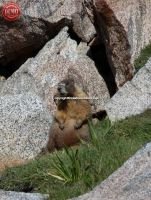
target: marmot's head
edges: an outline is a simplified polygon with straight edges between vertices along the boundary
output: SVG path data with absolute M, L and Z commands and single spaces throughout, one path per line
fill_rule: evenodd
M 73 96 L 74 90 L 75 92 L 75 84 L 74 79 L 73 79 L 69 78 L 71 79 L 65 79 L 60 82 L 59 81 L 58 88 L 57 87 L 58 91 L 59 92 L 61 96 L 67 96 L 65 97 L 69 96 Z

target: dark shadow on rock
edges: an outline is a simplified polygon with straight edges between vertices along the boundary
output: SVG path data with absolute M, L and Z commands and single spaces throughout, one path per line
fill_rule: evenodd
M 106 49 L 104 44 L 102 43 L 103 44 L 92 45 L 90 48 L 89 53 L 88 51 L 88 56 L 94 61 L 99 73 L 100 73 L 100 74 L 104 79 L 108 88 L 110 95 L 111 96 L 113 96 L 116 92 L 117 91 L 117 87 L 114 76 L 112 72 L 111 68 L 109 64 L 107 55 L 106 54 Z

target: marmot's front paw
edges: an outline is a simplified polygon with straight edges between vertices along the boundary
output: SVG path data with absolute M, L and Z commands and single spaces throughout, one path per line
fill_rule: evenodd
M 79 122 L 78 120 L 74 126 L 75 129 L 78 129 L 82 127 L 82 121 L 80 119 Z
M 62 131 L 64 128 L 64 124 L 59 124 L 59 127 Z

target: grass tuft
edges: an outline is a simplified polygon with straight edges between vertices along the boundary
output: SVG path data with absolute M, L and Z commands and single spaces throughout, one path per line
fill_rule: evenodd
M 64 148 L 65 154 L 68 161 L 67 163 L 61 156 L 59 156 L 56 152 L 56 156 L 53 163 L 53 169 L 47 174 L 59 180 L 64 182 L 65 184 L 68 183 L 72 183 L 76 182 L 81 179 L 83 168 L 82 170 L 81 164 L 81 160 L 79 158 L 79 150 L 77 149 L 75 150 L 70 148 Z
M 139 57 L 135 60 L 134 65 L 137 71 L 145 65 L 148 60 L 151 56 L 151 44 L 147 45 L 144 49 L 141 50 Z
M 91 133 L 91 141 L 89 144 L 83 143 L 77 148 L 77 147 L 66 149 L 42 157 L 42 158 L 32 161 L 26 165 L 14 168 L 8 169 L 2 174 L 0 181 L 0 188 L 6 190 L 46 193 L 50 195 L 50 200 L 63 200 L 78 196 L 90 190 L 95 186 L 106 178 L 119 167 L 140 148 L 146 143 L 151 141 L 151 109 L 142 114 L 119 122 L 111 126 L 109 120 L 107 119 L 94 125 L 90 122 L 89 124 Z

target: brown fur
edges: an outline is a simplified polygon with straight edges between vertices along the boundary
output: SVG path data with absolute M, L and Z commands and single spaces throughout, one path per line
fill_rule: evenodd
M 60 149 L 66 146 L 68 146 L 66 147 L 72 146 L 80 142 L 81 139 L 86 140 L 89 138 L 89 132 L 88 128 L 87 121 L 90 116 L 91 112 L 91 106 L 88 100 L 82 99 L 75 99 L 77 100 L 69 99 L 59 100 L 54 98 L 55 102 L 57 106 L 57 110 L 55 114 L 55 118 L 52 126 L 50 130 L 50 134 L 49 139 L 46 150 L 50 152 L 54 151 L 54 149 Z M 65 79 L 58 84 L 58 91 L 55 97 L 87 97 L 86 93 L 79 87 L 76 85 L 73 79 Z
M 77 129 L 74 128 L 75 120 L 71 119 L 67 121 L 65 123 L 65 127 L 62 131 L 59 127 L 58 123 L 54 121 L 54 122 L 50 131 L 49 141 L 48 142 L 47 147 L 47 151 L 51 152 L 55 150 L 56 149 L 58 150 L 64 147 L 67 147 L 75 145 L 80 142 L 81 138 L 83 140 L 88 140 L 89 136 L 88 124 L 84 124 L 81 128 Z
M 91 106 L 88 100 L 86 99 L 74 99 L 76 100 L 70 99 L 65 99 L 63 100 L 57 100 L 56 102 L 57 106 L 57 110 L 55 114 L 55 118 L 58 123 L 60 128 L 63 129 L 66 121 L 70 121 L 70 119 L 74 119 L 75 124 L 74 127 L 76 128 L 80 128 L 85 121 L 90 117 L 91 111 Z M 73 79 L 65 79 L 58 84 L 58 91 L 55 97 L 78 97 L 82 98 L 87 97 L 86 93 L 79 87 L 75 84 Z M 68 126 L 67 122 L 66 125 Z

